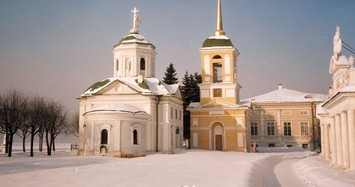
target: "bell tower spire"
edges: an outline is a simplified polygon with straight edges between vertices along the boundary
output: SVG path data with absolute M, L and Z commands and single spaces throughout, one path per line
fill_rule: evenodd
M 221 0 L 218 0 L 217 9 L 217 29 L 215 33 L 215 36 L 221 36 L 225 35 L 225 32 L 223 30 L 222 15 Z

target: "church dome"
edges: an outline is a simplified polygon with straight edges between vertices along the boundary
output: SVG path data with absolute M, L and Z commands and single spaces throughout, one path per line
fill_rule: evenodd
M 230 39 L 227 37 L 223 35 L 224 36 L 215 36 L 207 38 L 204 42 L 202 47 L 234 47 Z
M 117 45 L 123 44 L 126 43 L 138 43 L 147 44 L 151 44 L 144 36 L 137 34 L 134 33 L 130 34 L 124 37 L 119 41 Z

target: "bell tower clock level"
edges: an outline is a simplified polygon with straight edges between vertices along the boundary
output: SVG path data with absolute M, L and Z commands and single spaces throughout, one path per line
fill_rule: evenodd
M 237 81 L 237 58 L 239 54 L 238 50 L 234 47 L 231 41 L 225 34 L 223 30 L 222 15 L 221 1 L 218 0 L 217 13 L 217 27 L 214 35 L 206 39 L 203 44 L 202 48 L 200 48 L 201 61 L 202 75 L 202 83 L 199 85 L 201 93 L 200 96 L 200 101 L 202 105 L 210 102 L 213 100 L 221 100 L 235 104 L 239 102 L 239 91 L 240 87 Z

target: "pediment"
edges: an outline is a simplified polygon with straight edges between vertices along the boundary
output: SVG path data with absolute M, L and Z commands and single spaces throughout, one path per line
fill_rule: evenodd
M 205 104 L 200 106 L 200 108 L 208 108 L 212 107 L 221 108 L 234 108 L 238 107 L 238 105 L 222 100 L 217 99 L 213 100 Z
M 115 81 L 108 85 L 97 93 L 99 95 L 127 95 L 136 94 L 140 94 L 140 92 L 123 83 L 118 80 Z

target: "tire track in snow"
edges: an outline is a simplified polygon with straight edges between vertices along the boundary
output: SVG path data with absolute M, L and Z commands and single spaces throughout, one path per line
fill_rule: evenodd
M 260 187 L 281 187 L 281 186 L 277 179 L 275 174 L 274 171 L 275 166 L 282 160 L 282 156 L 280 155 L 272 155 L 260 161 L 259 163 L 255 164 L 254 169 L 253 167 L 249 181 L 249 182 L 251 186 Z
M 262 160 L 257 164 L 255 164 L 248 182 L 251 186 L 262 187 L 274 187 L 289 186 L 291 187 L 308 186 L 304 181 L 300 179 L 298 175 L 295 174 L 291 165 L 297 162 L 301 159 L 306 157 L 311 156 L 311 154 L 297 153 L 287 153 L 283 154 L 278 154 L 272 155 Z

